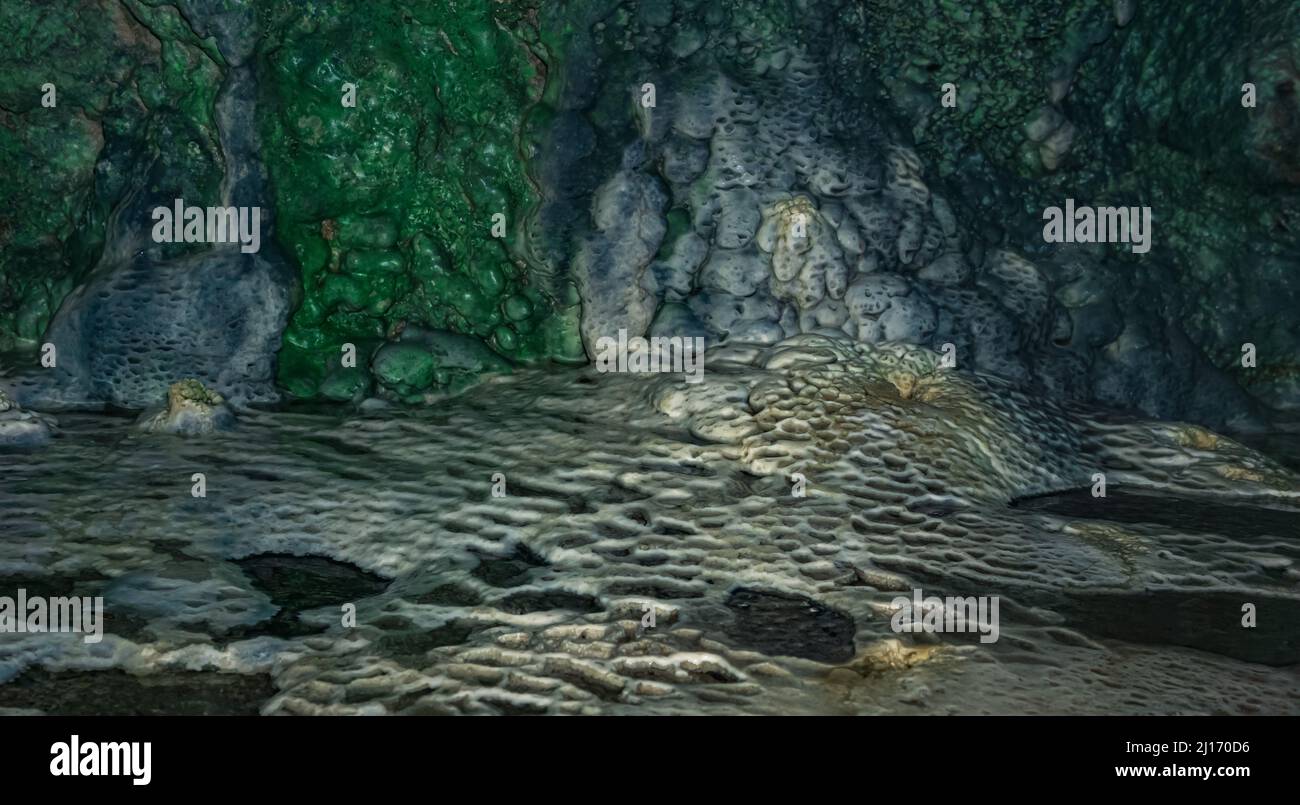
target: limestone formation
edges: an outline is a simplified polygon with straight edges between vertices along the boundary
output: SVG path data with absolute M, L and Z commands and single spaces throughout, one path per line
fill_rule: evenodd
M 165 407 L 146 411 L 139 420 L 139 429 L 149 433 L 169 433 L 187 436 L 198 436 L 231 429 L 235 423 L 235 416 L 223 397 L 207 388 L 197 380 L 187 379 L 170 384 Z

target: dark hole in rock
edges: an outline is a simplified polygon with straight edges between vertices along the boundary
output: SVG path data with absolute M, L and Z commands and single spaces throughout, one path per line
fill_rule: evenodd
M 269 618 L 250 625 L 239 626 L 214 634 L 212 643 L 219 647 L 232 643 L 264 636 L 285 639 L 304 637 L 323 633 L 329 629 L 327 625 L 310 625 L 302 622 L 297 611 L 282 609 Z
M 1093 498 L 1090 487 L 1021 499 L 1012 504 L 1016 508 L 1068 517 L 1104 520 L 1125 523 L 1142 523 L 1158 525 L 1190 533 L 1211 533 L 1243 539 L 1265 536 L 1282 537 L 1300 536 L 1300 512 L 1148 491 L 1133 491 L 1110 486 L 1105 497 Z
M 668 536 L 693 536 L 696 532 L 689 528 L 659 522 L 656 526 L 653 533 Z
M 448 583 L 434 588 L 414 598 L 414 603 L 426 605 L 453 606 L 462 607 L 479 605 L 482 601 L 481 595 L 474 589 L 460 584 Z
M 542 715 L 548 713 L 548 706 L 541 702 L 532 702 L 520 700 L 509 700 L 498 697 L 486 696 L 481 700 L 503 715 L 515 716 Z
M 389 581 L 352 564 L 321 556 L 300 556 L 266 553 L 233 560 L 253 582 L 254 587 L 268 595 L 272 602 L 283 609 L 296 612 L 334 604 L 350 603 L 382 593 L 388 587 Z
M 703 597 L 703 593 L 695 590 L 676 588 L 663 585 L 648 584 L 636 582 L 613 582 L 607 589 L 608 594 L 612 596 L 632 596 L 645 597 L 659 600 L 690 599 Z
M 938 500 L 926 500 L 908 506 L 912 512 L 938 518 L 944 518 L 963 510 L 964 506 L 956 501 Z
M 725 604 L 734 614 L 733 623 L 723 628 L 737 646 L 771 655 L 786 655 L 827 663 L 839 663 L 851 659 L 855 652 L 854 635 L 856 630 L 853 619 L 844 613 L 803 596 L 741 588 L 732 592 Z
M 519 544 L 511 555 L 504 557 L 483 557 L 478 565 L 470 572 L 473 576 L 494 587 L 514 587 L 525 583 L 529 574 L 536 568 L 546 566 L 546 562 L 539 556 L 525 545 Z
M 498 604 L 498 608 L 511 614 L 525 614 L 534 612 L 554 610 L 566 610 L 584 613 L 591 613 L 601 611 L 602 607 L 597 599 L 592 596 L 558 590 L 554 591 L 525 591 L 509 595 Z
M 1080 589 L 1048 590 L 1039 587 L 1007 584 L 1000 591 L 1000 624 L 1041 622 L 1034 610 L 1049 610 L 1064 616 L 1064 625 L 1094 638 L 1107 638 L 1140 644 L 1180 646 L 1265 665 L 1284 666 L 1300 662 L 1300 635 L 1293 626 L 1300 617 L 1300 600 L 1257 591 Z M 929 595 L 946 596 L 945 588 L 958 588 L 957 580 L 921 571 L 914 567 L 879 561 L 882 568 L 910 576 Z M 1256 627 L 1244 627 L 1242 605 L 1249 602 L 1256 606 Z M 959 639 L 964 635 L 943 635 Z
M 0 687 L 0 707 L 36 709 L 51 715 L 257 715 L 261 704 L 275 695 L 276 690 L 269 676 L 205 672 L 173 672 L 136 676 L 120 670 L 51 672 L 33 668 Z
M 666 554 L 658 555 L 645 555 L 635 556 L 634 560 L 638 565 L 646 567 L 654 567 L 666 564 L 670 561 L 670 557 Z

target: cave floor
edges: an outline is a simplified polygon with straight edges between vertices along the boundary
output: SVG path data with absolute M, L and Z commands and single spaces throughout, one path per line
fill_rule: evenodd
M 828 396 L 823 354 L 800 376 L 795 361 L 736 361 L 695 386 L 674 379 L 525 370 L 424 410 L 292 409 L 244 413 L 232 432 L 195 439 L 141 433 L 130 417 L 64 413 L 47 448 L 0 454 L 0 592 L 105 597 L 105 639 L 90 645 L 74 634 L 0 634 L 0 712 L 99 713 L 917 713 L 1300 713 L 1298 527 L 1294 477 L 1256 455 L 1255 471 L 1209 473 L 1223 483 L 1206 489 L 1188 473 L 1217 461 L 1206 451 L 1168 446 L 1163 423 L 1114 425 L 1154 435 L 1131 454 L 1161 470 L 1142 480 L 1121 472 L 1103 500 L 1088 494 L 1090 427 L 1111 447 L 1124 440 L 1098 419 L 1050 439 L 1018 418 L 963 426 L 988 447 L 970 452 L 934 428 L 970 400 L 891 392 L 859 376 Z M 1000 597 L 999 640 L 986 644 L 974 633 L 896 634 L 891 628 L 891 600 L 923 594 Z M 799 405 L 811 388 L 852 410 L 854 419 Z M 1272 496 L 1238 479 L 1257 477 L 1270 467 Z M 1243 629 L 1241 606 L 1256 606 L 1259 624 Z M 765 403 L 753 392 L 775 381 L 784 385 Z M 206 497 L 193 496 L 194 473 L 205 475 Z M 792 493 L 795 471 L 807 481 L 804 497 Z M 1061 454 L 1046 462 L 1028 444 Z M 1038 475 L 1011 465 L 1027 457 Z

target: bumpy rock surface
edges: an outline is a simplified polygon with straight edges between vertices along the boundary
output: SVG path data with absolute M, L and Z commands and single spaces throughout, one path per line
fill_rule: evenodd
M 1218 4 L 1194 9 L 1176 0 L 994 2 L 963 8 L 941 0 L 886 0 L 866 6 L 865 58 L 914 136 L 918 152 L 933 165 L 962 221 L 988 242 L 1026 251 L 1047 272 L 1053 262 L 1072 262 L 1086 273 L 1054 280 L 1054 293 L 1067 307 L 1077 337 L 1061 336 L 1096 400 L 1153 414 L 1212 422 L 1248 416 L 1252 405 L 1241 390 L 1273 407 L 1297 408 L 1297 333 L 1290 312 L 1300 306 L 1300 288 L 1285 278 L 1300 244 L 1300 229 L 1291 223 L 1300 211 L 1296 142 L 1300 139 L 1300 9 L 1293 3 Z M 1150 205 L 1155 220 L 1152 252 L 1138 256 L 1122 245 L 1094 247 L 1086 253 L 1043 245 L 1038 212 L 1069 197 L 1088 204 Z M 1241 346 L 1248 341 L 1269 357 L 1268 366 L 1242 367 Z M 957 86 L 957 109 L 939 105 L 944 81 Z M 1246 84 L 1253 86 L 1255 106 L 1244 106 Z
M 9 45 L 0 56 L 0 162 L 11 167 L 0 190 L 0 327 L 0 351 L 36 347 L 63 300 L 95 268 L 110 239 L 111 220 L 121 217 L 143 231 L 150 222 L 145 196 L 215 200 L 223 173 L 221 148 L 212 112 L 224 77 L 222 58 L 214 44 L 193 30 L 179 8 L 170 4 L 127 4 L 110 0 L 76 0 L 55 5 L 22 1 L 7 4 L 0 18 L 0 35 Z M 44 105 L 46 84 L 54 86 L 53 106 Z
M 0 155 L 25 168 L 0 194 L 0 351 L 56 343 L 66 366 L 9 391 L 29 405 L 149 404 L 172 378 L 192 373 L 233 400 L 270 401 L 279 394 L 353 401 L 380 386 L 371 365 L 341 366 L 346 344 L 373 359 L 408 326 L 470 337 L 511 364 L 584 361 L 595 339 L 619 330 L 769 342 L 800 333 L 844 332 L 862 341 L 902 340 L 937 349 L 952 343 L 962 366 L 996 374 L 1036 392 L 1213 424 L 1251 425 L 1298 405 L 1295 260 L 1300 171 L 1296 163 L 1299 14 L 1292 3 L 1222 4 L 1194 11 L 1178 0 L 1029 0 L 964 6 L 943 0 L 809 0 L 499 2 L 470 7 L 383 0 L 178 0 L 174 4 L 77 0 L 59 8 L 18 0 L 3 22 L 16 46 L 0 58 Z M 266 251 L 253 260 L 139 242 L 152 205 L 177 199 L 263 205 Z M 1133 256 L 1126 247 L 1056 248 L 1042 242 L 1040 211 L 1070 196 L 1082 204 L 1151 205 L 1156 228 L 1151 253 Z M 33 88 L 55 83 L 61 104 L 47 109 Z M 1257 366 L 1240 364 L 1244 343 L 1258 348 Z M 1256 86 L 1256 106 L 1241 106 L 1245 83 Z M 447 390 L 398 395 L 429 402 Z M 940 104 L 950 82 L 957 106 Z
M 107 403 L 126 408 L 142 408 L 157 401 L 177 375 L 193 374 L 241 403 L 278 401 L 275 383 L 275 355 L 289 307 L 288 272 L 254 256 L 239 254 L 238 248 L 158 264 L 146 259 L 136 264 L 108 266 L 67 299 L 43 338 L 57 349 L 58 363 L 51 369 L 31 369 L 13 383 L 13 393 L 28 405 L 44 407 L 91 407 Z
M 7 451 L 0 465 L 2 586 L 104 595 L 113 621 L 102 645 L 71 635 L 8 635 L 0 644 L 0 709 L 56 711 L 78 699 L 137 707 L 143 677 L 200 708 L 215 691 L 223 706 L 269 713 L 496 713 L 1295 712 L 1299 489 L 1293 471 L 1201 426 L 1103 415 L 1084 402 L 1205 423 L 1257 424 L 1298 405 L 1299 8 L 1285 1 L 1192 5 L 1176 0 L 878 0 L 597 0 L 418 3 L 401 0 L 8 1 L 0 21 L 0 162 L 21 168 L 0 189 L 0 392 L 30 408 L 170 407 L 145 415 L 144 429 L 209 434 L 204 440 L 145 438 L 124 418 L 70 412 L 41 452 Z M 703 337 L 711 344 L 704 381 L 529 369 L 533 362 L 583 363 L 596 339 L 627 333 Z M 1153 251 L 1043 244 L 1040 211 L 1071 197 L 1083 204 L 1152 205 Z M 262 207 L 261 253 L 149 240 L 150 209 L 185 202 Z M 894 597 L 913 591 L 1002 598 L 1001 641 L 893 632 Z M 276 402 L 283 393 L 359 404 L 331 414 L 250 410 L 232 430 L 223 404 Z M 0 443 L 45 443 L 52 422 L 0 397 Z M 1258 628 L 1241 628 L 1243 603 L 1259 607 Z M 58 105 L 41 105 L 42 83 L 57 85 Z M 1256 368 L 1239 363 L 1244 343 L 1259 349 Z M 58 355 L 47 369 L 34 355 L 47 342 Z M 1257 86 L 1257 106 L 1240 105 L 1245 82 Z M 212 495 L 190 495 L 198 471 Z M 957 108 L 938 102 L 951 81 Z
M 1174 3 L 1028 2 L 967 9 L 944 2 L 860 4 L 816 1 L 789 15 L 778 4 L 680 1 L 625 15 L 603 13 L 616 3 L 577 4 L 542 17 L 543 40 L 563 58 L 541 103 L 552 121 L 535 162 L 544 195 L 538 249 L 558 271 L 569 253 L 584 296 L 584 341 L 618 330 L 771 341 L 799 333 L 842 331 L 863 341 L 903 340 L 937 349 L 952 343 L 960 363 L 1059 399 L 1085 399 L 1155 415 L 1222 425 L 1259 425 L 1270 406 L 1292 409 L 1297 335 L 1284 311 L 1296 307 L 1295 287 L 1279 273 L 1294 254 L 1297 197 L 1285 153 L 1295 137 L 1293 53 L 1300 16 L 1275 3 L 1255 14 L 1224 5 L 1200 15 Z M 1042 241 L 1040 211 L 1069 197 L 1085 204 L 1150 204 L 1155 216 L 1154 250 L 1138 257 L 1121 247 L 1050 247 Z M 1212 128 L 1223 135 L 1170 145 L 1157 133 Z M 1256 109 L 1242 109 L 1239 89 L 1246 80 L 1269 86 Z M 1250 342 L 1269 357 L 1254 370 L 1240 365 L 1242 344 Z M 948 82 L 956 86 L 957 108 L 938 103 Z M 1190 71 L 1202 78 L 1172 86 L 1166 77 Z M 644 104 L 646 85 L 655 87 L 655 106 Z
M 582 361 L 576 288 L 564 278 L 539 271 L 528 244 L 527 216 L 536 199 L 523 144 L 529 111 L 544 89 L 548 56 L 538 44 L 533 3 L 414 3 L 389 0 L 314 0 L 262 3 L 263 43 L 261 127 L 280 222 L 279 237 L 300 271 L 302 298 L 290 321 L 280 359 L 282 384 L 294 396 L 339 396 L 338 379 L 330 379 L 343 344 L 353 344 L 369 356 L 410 326 L 474 339 L 504 362 Z M 359 373 L 391 376 L 391 362 L 381 367 L 357 366 Z M 355 88 L 355 107 L 342 104 L 347 84 Z M 398 380 L 403 387 L 421 386 L 416 377 Z
M 58 357 L 54 366 L 46 367 L 33 358 L 20 375 L 6 381 L 12 396 L 28 406 L 49 408 L 115 406 L 140 409 L 156 403 L 176 377 L 195 376 L 237 403 L 277 401 L 276 356 L 291 307 L 293 275 L 274 245 L 274 221 L 256 135 L 256 80 L 249 59 L 258 31 L 253 10 L 214 2 L 193 2 L 186 17 L 171 5 L 146 13 L 144 20 L 161 29 L 156 35 L 136 21 L 121 19 L 118 31 L 158 48 L 157 36 L 178 38 L 191 45 L 175 52 L 186 64 L 165 64 L 166 89 L 143 75 L 136 80 L 152 88 L 146 97 L 166 107 L 184 98 L 203 105 L 176 114 L 200 115 L 201 130 L 181 129 L 193 138 L 181 166 L 160 158 L 145 172 L 108 183 L 121 193 L 102 231 L 94 270 L 61 303 L 37 342 L 54 346 Z M 260 252 L 249 254 L 234 244 L 171 244 L 152 241 L 153 208 L 170 207 L 178 197 L 189 206 L 260 207 Z M 113 175 L 115 147 L 106 144 L 99 156 L 102 172 Z M 201 183 L 190 172 L 207 164 L 199 155 L 212 160 L 219 169 Z M 29 114 L 56 113 L 59 107 Z
M 21 454 L 0 464 L 0 501 L 10 538 L 0 542 L 0 580 L 104 594 L 112 625 L 97 648 L 69 635 L 14 636 L 0 643 L 0 681 L 57 670 L 90 690 L 113 668 L 165 683 L 186 672 L 216 681 L 241 673 L 262 696 L 247 705 L 264 713 L 523 713 L 1294 712 L 1295 643 L 1288 630 L 1300 610 L 1295 591 L 1300 478 L 1267 458 L 1197 427 L 1101 418 L 1022 394 L 1004 381 L 943 369 L 940 355 L 914 347 L 804 335 L 772 345 L 735 345 L 710 352 L 703 383 L 673 377 L 525 371 L 493 380 L 432 411 L 400 417 L 249 413 L 238 430 L 201 441 L 122 440 L 122 420 L 73 414 L 39 460 Z M 891 630 L 892 601 L 917 587 L 929 595 L 1000 595 L 1000 640 L 989 645 L 965 634 L 900 635 Z M 1089 509 L 1007 504 L 1026 495 L 1083 486 Z M 1094 501 L 1085 491 L 1096 471 L 1107 473 L 1111 497 Z M 1241 601 L 1259 606 L 1259 629 L 1240 629 Z M 190 498 L 190 474 L 207 472 L 208 498 Z M 1127 510 L 1123 489 L 1147 495 L 1138 511 Z M 357 604 L 356 627 L 343 626 L 344 603 Z M 33 540 L 43 546 L 40 566 L 30 560 Z M 63 511 L 96 511 L 96 518 L 64 517 Z M 111 454 L 113 474 L 95 469 Z M 1206 515 L 1177 516 L 1194 505 Z
M 703 52 L 684 65 L 640 64 L 657 89 L 656 107 L 643 109 L 639 137 L 625 147 L 620 170 L 592 194 L 592 233 L 579 247 L 574 269 L 584 293 L 583 328 L 586 344 L 626 328 L 631 336 L 675 330 L 706 333 L 711 342 L 730 339 L 768 343 L 801 333 L 845 334 L 864 343 L 895 341 L 936 347 L 950 343 L 962 365 L 999 375 L 1025 386 L 1088 394 L 1090 388 L 1060 388 L 1079 371 L 1073 355 L 1050 340 L 1061 335 L 1053 324 L 1068 315 L 1053 300 L 1048 280 L 1031 261 L 1011 252 L 994 249 L 971 261 L 951 206 L 928 186 L 922 160 L 837 90 L 831 53 L 795 42 L 770 57 Z M 629 35 L 648 49 L 657 34 L 634 25 Z M 606 86 L 616 92 L 621 73 Z

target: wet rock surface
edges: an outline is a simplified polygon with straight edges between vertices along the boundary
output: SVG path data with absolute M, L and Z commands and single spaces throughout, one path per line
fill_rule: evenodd
M 20 452 L 0 466 L 0 577 L 5 585 L 105 596 L 106 635 L 98 646 L 71 635 L 7 635 L 0 643 L 0 692 L 42 673 L 87 675 L 16 707 L 80 708 L 108 672 L 126 674 L 134 685 L 182 674 L 245 679 L 258 695 L 231 692 L 222 710 L 286 713 L 795 713 L 1020 712 L 1295 713 L 1295 647 L 1285 630 L 1295 611 L 1297 547 L 1269 514 L 1250 527 L 1226 527 L 1256 511 L 1299 512 L 1297 477 L 1277 463 L 1208 430 L 1065 410 L 994 379 L 941 369 L 934 352 L 805 335 L 770 346 L 733 346 L 711 352 L 703 384 L 680 378 L 521 371 L 465 394 L 437 413 L 248 412 L 238 429 L 200 440 L 148 438 L 124 419 L 69 412 L 41 457 Z M 1000 640 L 986 645 L 969 633 L 907 634 L 891 629 L 894 601 L 918 588 L 933 596 L 1000 596 Z M 1232 518 L 1128 517 L 1121 507 L 1137 487 L 1147 497 L 1219 501 Z M 1096 470 L 1112 479 L 1114 514 L 1023 501 L 1033 495 L 1085 487 Z M 189 477 L 197 466 L 208 473 L 208 498 L 192 498 Z M 1258 609 L 1258 628 L 1241 628 L 1242 605 Z M 492 475 L 506 474 L 506 496 L 494 498 Z M 356 603 L 356 626 L 345 626 L 340 606 Z M 807 480 L 803 497 L 794 493 L 795 473 Z M 114 474 L 94 469 L 111 456 Z
M 1296 599 L 1261 595 L 1254 591 L 1181 591 L 1169 590 L 1140 593 L 1105 591 L 1075 593 L 1068 596 L 1068 602 L 1061 608 L 1071 626 L 1092 635 L 1137 643 L 1184 646 L 1253 663 L 1293 669 L 1300 661 L 1300 641 L 1291 625 L 1300 614 L 1300 603 Z M 1269 614 L 1267 620 L 1249 628 L 1243 628 L 1243 605 L 1248 603 Z
M 1296 31 L 1300 18 L 1275 4 L 1247 20 L 1228 7 L 1203 16 L 1154 0 L 1120 26 L 1109 4 L 1025 2 L 1012 9 L 954 9 L 939 0 L 877 3 L 866 8 L 827 0 L 791 16 L 764 3 L 673 4 L 663 23 L 640 14 L 612 18 L 597 4 L 568 12 L 554 48 L 583 55 L 559 66 L 541 108 L 555 115 L 534 163 L 545 194 L 535 246 L 556 271 L 575 254 L 575 278 L 583 289 L 583 336 L 589 352 L 600 335 L 685 334 L 769 343 L 801 333 L 845 333 L 862 342 L 905 341 L 938 350 L 949 344 L 963 367 L 994 374 L 1036 393 L 1219 426 L 1262 425 L 1274 408 L 1293 408 L 1295 328 L 1250 323 L 1283 319 L 1297 292 L 1277 272 L 1295 256 L 1295 229 L 1260 224 L 1295 208 L 1295 189 L 1276 181 L 1277 143 L 1295 139 L 1291 114 L 1294 76 L 1276 66 L 1295 59 L 1276 31 Z M 1040 211 L 1086 192 L 1107 199 L 1139 197 L 1157 211 L 1157 249 L 1143 256 L 1126 253 L 1128 245 L 1044 244 Z M 1185 115 L 1208 127 L 1207 110 L 1226 107 L 1209 87 L 1238 91 L 1241 74 L 1277 77 L 1286 97 L 1269 101 L 1273 114 L 1211 115 L 1225 145 L 1170 144 L 1154 134 Z M 1268 372 L 1243 370 L 1240 352 L 1245 331 L 1270 354 Z M 1238 164 L 1270 188 L 1260 193 L 1222 170 L 1225 163 Z M 1161 77 L 1185 69 L 1204 77 L 1198 88 L 1173 87 Z M 1271 56 L 1254 56 L 1239 31 L 1253 30 Z M 1209 68 L 1200 44 L 1209 42 L 1222 64 Z M 949 81 L 954 88 L 956 108 L 938 105 Z M 910 67 L 898 68 L 898 53 L 911 54 Z M 1222 304 L 1236 312 L 1226 327 Z M 1213 35 L 1216 24 L 1239 33 Z
M 1219 426 L 1260 426 L 1297 405 L 1295 255 L 1298 14 L 1284 1 L 1192 11 L 1173 0 L 1121 4 L 1050 0 L 958 9 L 944 0 L 813 0 L 798 7 L 766 0 L 532 3 L 414 7 L 405 0 L 308 0 L 295 4 L 190 0 L 133 10 L 98 0 L 77 0 L 58 13 L 18 0 L 9 29 L 23 46 L 1 60 L 0 147 L 34 169 L 13 187 L 0 244 L 0 350 L 22 349 L 0 384 L 28 408 L 153 406 L 172 380 L 193 375 L 238 405 L 291 397 L 432 405 L 516 364 L 590 361 L 596 341 L 617 331 L 769 343 L 804 332 L 954 349 L 959 365 L 1002 377 L 1031 392 Z M 1065 199 L 1154 206 L 1154 250 L 1135 256 L 1122 244 L 1045 244 L 1039 212 Z M 191 203 L 255 206 L 262 210 L 261 252 L 150 242 L 150 210 L 183 197 Z M 41 108 L 28 90 L 53 77 L 66 94 L 64 107 Z M 34 349 L 56 345 L 60 363 L 40 371 Z M 1247 79 L 1259 91 L 1256 107 L 1234 97 Z M 348 107 L 339 92 L 363 80 L 368 88 Z M 1259 347 L 1258 366 L 1240 363 L 1244 343 Z M 956 105 L 939 104 L 951 84 Z

